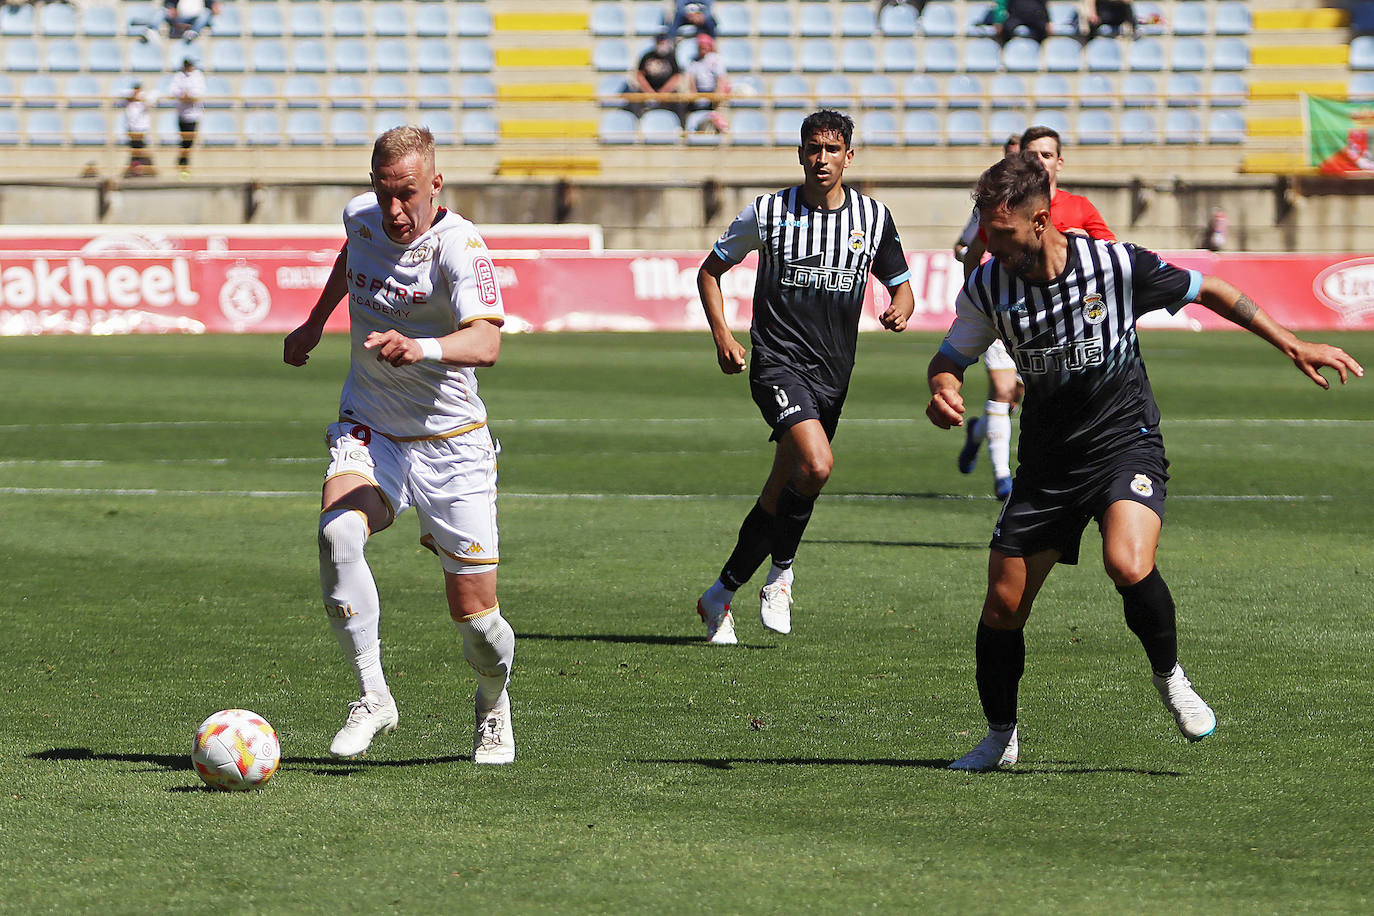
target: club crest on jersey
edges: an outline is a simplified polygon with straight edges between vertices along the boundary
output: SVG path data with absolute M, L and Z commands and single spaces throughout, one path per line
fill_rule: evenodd
M 858 253 L 862 251 L 865 246 L 865 234 L 863 230 L 857 229 L 849 231 L 849 247 L 852 252 Z
M 1138 495 L 1147 498 L 1153 496 L 1154 492 L 1153 482 L 1146 474 L 1136 474 L 1133 478 L 1130 484 L 1131 490 Z
M 400 257 L 398 262 L 400 266 L 415 266 L 432 260 L 434 256 L 434 249 L 433 244 L 427 241 L 417 247 L 406 251 Z
M 1097 293 L 1090 293 L 1084 299 L 1082 307 L 1082 318 L 1089 325 L 1095 326 L 1102 323 L 1107 318 L 1107 309 L 1101 294 Z

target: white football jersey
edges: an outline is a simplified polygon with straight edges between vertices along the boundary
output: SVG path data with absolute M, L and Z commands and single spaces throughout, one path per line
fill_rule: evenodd
M 364 349 L 363 343 L 370 332 L 394 329 L 411 338 L 443 337 L 474 321 L 486 319 L 502 325 L 504 313 L 498 282 L 488 249 L 471 221 L 442 208 L 434 225 L 409 245 L 396 244 L 385 233 L 376 194 L 370 191 L 349 201 L 342 216 L 347 237 L 347 272 L 352 354 L 351 367 L 341 394 L 340 418 L 354 420 L 391 437 L 403 440 L 449 436 L 485 423 L 486 417 L 474 370 L 428 361 L 398 368 L 377 360 L 375 350 Z

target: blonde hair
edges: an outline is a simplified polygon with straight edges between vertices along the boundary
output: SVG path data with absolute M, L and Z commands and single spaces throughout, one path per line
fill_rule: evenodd
M 421 155 L 430 167 L 434 167 L 434 138 L 430 130 L 425 126 L 401 125 L 390 129 L 381 134 L 374 143 L 371 161 L 374 171 L 377 166 L 396 162 L 413 154 Z

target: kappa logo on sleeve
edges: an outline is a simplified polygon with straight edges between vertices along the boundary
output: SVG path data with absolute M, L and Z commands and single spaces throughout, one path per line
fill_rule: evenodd
M 493 265 L 490 259 L 485 257 L 476 257 L 473 262 L 477 283 L 479 300 L 485 305 L 494 306 L 499 303 L 499 289 Z

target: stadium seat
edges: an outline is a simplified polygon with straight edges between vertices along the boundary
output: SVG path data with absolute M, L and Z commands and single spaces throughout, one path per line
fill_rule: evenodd
M 802 42 L 799 54 L 799 63 L 801 71 L 811 73 L 832 72 L 837 69 L 838 63 L 834 45 L 831 41 L 822 39 L 807 39 Z
M 104 146 L 112 140 L 112 132 L 105 113 L 97 110 L 81 110 L 71 113 L 68 132 L 71 143 L 76 146 Z
M 1202 103 L 1203 97 L 1201 80 L 1196 74 L 1187 72 L 1174 72 L 1168 78 L 1164 92 L 1165 101 L 1168 107 L 1183 108 L 1199 107 Z
M 887 37 L 913 37 L 917 32 L 918 15 L 913 6 L 904 4 L 895 6 L 891 5 L 884 7 L 878 18 L 876 31 Z
M 756 12 L 755 27 L 755 34 L 761 37 L 788 37 L 793 35 L 793 22 L 791 10 L 785 7 L 759 7 Z
M 963 71 L 970 73 L 990 73 L 997 72 L 1001 66 L 1001 48 L 994 40 L 986 38 L 971 38 L 965 40 L 963 48 Z
M 1026 113 L 1017 111 L 1002 110 L 991 113 L 988 122 L 988 142 L 994 144 L 1001 145 L 1009 136 L 1022 134 L 1028 125 Z
M 211 23 L 210 34 L 216 38 L 239 38 L 245 35 L 239 3 L 223 3 L 220 12 L 215 15 Z
M 626 42 L 617 40 L 602 40 L 596 42 L 593 48 L 592 59 L 593 69 L 599 72 L 609 72 L 628 73 L 633 64 L 630 58 L 630 53 Z
M 952 41 L 945 39 L 927 39 L 923 45 L 924 71 L 930 73 L 954 73 L 959 71 L 959 55 L 958 46 Z
M 765 145 L 771 138 L 767 119 L 761 111 L 753 109 L 732 111 L 730 137 L 733 145 L 742 146 L 754 146 Z
M 1079 4 L 1074 2 L 1066 2 L 1066 0 L 1057 0 L 1048 4 L 1048 10 L 1050 15 L 1049 30 L 1050 35 L 1077 36 L 1080 30 L 1079 13 Z
M 288 144 L 294 146 L 322 146 L 326 141 L 324 119 L 318 110 L 297 110 L 287 113 L 285 132 Z
M 328 87 L 328 102 L 333 109 L 355 109 L 362 108 L 365 94 L 362 82 L 358 76 L 350 74 L 336 74 L 330 77 Z
M 452 116 L 446 112 L 431 111 L 420 122 L 429 127 L 437 143 L 451 144 L 457 141 L 452 139 L 456 131 Z M 374 112 L 371 122 L 370 135 L 374 138 L 384 132 L 409 120 L 391 110 Z M 441 140 L 441 131 L 447 131 L 448 140 Z
M 1072 125 L 1065 111 L 1046 109 L 1037 109 L 1030 114 L 1028 120 L 1029 124 L 1049 127 L 1059 133 L 1066 143 L 1074 143 L 1074 133 Z M 1004 138 L 996 138 L 999 145 Z
M 930 111 L 916 110 L 907 112 L 902 118 L 902 142 L 908 146 L 930 146 L 939 145 L 941 138 L 941 129 L 938 116 Z
M 941 93 L 939 85 L 934 78 L 926 74 L 916 74 L 906 79 L 902 86 L 902 105 L 908 109 L 932 109 L 938 106 Z
M 868 4 L 861 5 L 848 5 L 841 8 L 839 27 L 839 34 L 844 37 L 871 37 L 878 33 L 877 22 L 873 6 Z
M 723 138 L 721 133 L 714 129 L 713 122 L 713 117 L 716 113 L 710 110 L 697 110 L 688 113 L 687 117 L 684 123 L 684 133 L 687 144 L 693 146 L 715 146 L 720 144 Z
M 450 36 L 450 23 L 447 6 L 440 4 L 427 4 L 414 7 L 413 33 L 416 37 L 425 38 L 442 38 Z
M 19 87 L 22 107 L 31 109 L 44 108 L 57 108 L 61 99 L 56 79 L 49 74 L 31 74 L 23 78 L 20 82 Z
M 717 38 L 731 38 L 749 36 L 751 28 L 750 12 L 747 4 L 739 2 L 718 2 L 713 7 L 713 15 L 717 21 Z
M 1146 73 L 1130 73 L 1123 76 L 1120 88 L 1120 95 L 1123 106 L 1128 108 L 1155 107 L 1160 102 L 1158 87 L 1153 76 Z
M 285 33 L 285 24 L 279 7 L 275 4 L 253 4 L 248 11 L 248 28 L 247 33 L 254 38 L 275 37 L 282 37 Z
M 1161 42 L 1157 39 L 1149 37 L 1141 37 L 1129 45 L 1128 60 L 1128 70 L 1142 72 L 1158 72 L 1165 69 L 1165 61 L 1164 48 Z
M 1374 73 L 1368 72 L 1353 73 L 1348 83 L 1347 96 L 1349 100 L 1374 101 Z
M 1208 12 L 1207 4 L 1198 0 L 1181 0 L 1174 3 L 1170 20 L 1171 31 L 1176 36 L 1203 36 L 1209 34 Z
M 33 110 L 24 117 L 24 131 L 27 142 L 32 146 L 61 146 L 66 139 L 66 131 L 62 116 L 59 112 L 51 110 Z
M 988 97 L 990 106 L 994 108 L 1016 108 L 1025 107 L 1028 101 L 1028 95 L 1026 83 L 1023 77 L 1015 73 L 995 74 L 991 79 L 988 86 Z
M 624 109 L 612 109 L 602 113 L 598 128 L 598 138 L 601 143 L 612 145 L 621 145 L 634 143 L 637 132 L 638 120 L 634 114 Z
M 1218 38 L 1213 40 L 1211 64 L 1214 71 L 1232 71 L 1237 72 L 1247 70 L 1250 65 L 1250 55 L 1248 45 L 1244 39 L 1238 38 Z
M 70 73 L 79 72 L 82 68 L 81 51 L 77 42 L 70 40 L 49 41 L 45 44 L 43 53 L 46 71 L 56 73 Z
M 450 108 L 458 101 L 451 79 L 447 74 L 422 74 L 417 78 L 414 96 L 417 106 L 421 109 Z
M 80 33 L 86 37 L 109 38 L 119 35 L 118 22 L 118 13 L 115 7 L 106 6 L 84 5 L 80 12 Z
M 755 69 L 755 60 L 752 42 L 741 39 L 723 43 L 719 48 L 726 70 L 730 75 L 749 73 Z
M 953 3 L 945 2 L 931 2 L 926 4 L 919 17 L 919 25 L 921 33 L 928 37 L 951 38 L 959 34 L 958 17 Z
M 87 40 L 85 44 L 87 52 L 86 71 L 96 73 L 116 73 L 125 70 L 119 45 L 115 41 L 107 39 Z
M 404 109 L 408 104 L 412 96 L 406 77 L 398 74 L 378 74 L 372 81 L 370 95 L 376 109 Z M 450 107 L 446 104 L 438 107 Z M 420 107 L 437 107 L 421 105 Z
M 35 35 L 35 8 L 29 4 L 12 5 L 7 3 L 0 10 L 0 35 L 8 37 L 31 37 Z
M 281 117 L 274 111 L 256 110 L 245 113 L 243 123 L 243 136 L 246 143 L 252 146 L 280 146 L 283 141 L 283 135 Z
M 71 75 L 59 86 L 59 90 L 69 109 L 101 107 L 109 95 L 101 79 L 89 73 Z
M 1175 109 L 1167 112 L 1164 127 L 1165 142 L 1169 144 L 1199 144 L 1203 142 L 1202 121 L 1198 113 L 1190 110 Z
M 1374 35 L 1362 35 L 1354 38 L 1350 43 L 1349 65 L 1352 70 L 1374 70 Z
M 790 147 L 796 148 L 799 144 L 799 130 L 802 118 L 798 113 L 789 111 L 775 114 L 772 122 L 770 142 L 775 146 Z
M 789 40 L 774 38 L 761 41 L 758 46 L 758 71 L 766 73 L 793 72 L 796 68 L 794 64 L 792 44 Z
M 979 77 L 963 73 L 954 75 L 946 80 L 944 92 L 947 107 L 951 109 L 976 109 L 981 108 L 985 97 L 983 85 Z
M 916 45 L 912 42 L 900 40 L 887 40 L 882 45 L 881 56 L 882 60 L 881 67 L 884 72 L 891 73 L 910 73 L 918 70 Z
M 896 107 L 897 90 L 892 78 L 884 74 L 870 74 L 861 78 L 858 85 L 858 93 L 860 104 L 864 107 L 871 109 L 890 109 Z
M 1243 75 L 1235 73 L 1220 73 L 1212 76 L 1208 93 L 1208 100 L 1212 108 L 1225 107 L 1241 107 L 1248 98 L 1248 85 L 1246 79 Z
M 1208 119 L 1208 139 L 1211 144 L 1241 144 L 1245 139 L 1246 131 L 1244 119 L 1238 111 L 1222 109 L 1210 112 Z
M 644 143 L 650 145 L 675 145 L 682 139 L 682 122 L 675 112 L 665 109 L 649 109 L 639 118 L 639 139 Z
M 462 108 L 487 109 L 494 107 L 496 103 L 497 89 L 495 84 L 491 77 L 485 74 L 471 74 L 462 76 L 459 87 L 459 96 L 457 100 Z M 422 77 L 422 79 L 429 79 L 434 77 Z
M 77 33 L 77 14 L 74 6 L 66 3 L 54 3 L 50 2 L 43 6 L 39 15 L 39 29 L 45 37 L 74 37 Z
M 1161 139 L 1154 116 L 1148 112 L 1137 110 L 1129 110 L 1122 113 L 1120 120 L 1121 142 L 1125 144 L 1151 144 L 1158 143 Z
M 811 107 L 811 89 L 809 83 L 805 78 L 795 74 L 788 74 L 774 79 L 772 85 L 772 104 L 775 109 Z
M 638 2 L 634 6 L 632 25 L 634 35 L 644 37 L 651 37 L 666 30 L 670 23 L 664 17 L 665 10 L 663 4 L 652 2 Z
M 815 103 L 817 107 L 845 110 L 853 106 L 854 102 L 854 92 L 852 84 L 848 78 L 840 74 L 825 74 L 818 77 L 815 84 Z
M 1040 65 L 1041 45 L 1032 39 L 1019 37 L 1012 37 L 1003 47 L 1001 53 L 1002 65 L 1006 71 L 1024 73 L 1039 71 Z
M 1085 75 L 1079 80 L 1077 91 L 1078 103 L 1081 108 L 1105 108 L 1113 106 L 1116 96 L 1116 87 L 1110 78 L 1102 74 L 1091 73 Z
M 871 73 L 877 69 L 878 55 L 874 46 L 871 41 L 851 38 L 842 40 L 841 47 L 841 69 L 846 72 L 857 73 Z
M 373 68 L 375 72 L 384 73 L 388 72 L 397 73 L 405 73 L 411 70 L 411 57 L 409 45 L 404 41 L 397 39 L 384 39 L 374 42 L 374 57 Z
M 457 71 L 465 73 L 490 73 L 494 67 L 494 52 L 491 46 L 486 40 L 479 39 L 457 41 Z
M 1215 4 L 1215 16 L 1213 28 L 1213 34 L 1221 36 L 1242 36 L 1251 34 L 1253 27 L 1253 20 L 1247 3 L 1236 0 L 1223 0 Z
M 628 33 L 628 28 L 624 10 L 620 3 L 594 3 L 589 20 L 589 29 L 592 35 L 598 37 L 625 37 Z M 427 6 L 419 9 L 442 9 L 442 6 Z
M 240 83 L 238 93 L 242 106 L 246 109 L 272 108 L 276 106 L 279 98 L 282 94 L 280 86 L 276 77 L 265 74 L 255 74 L 244 77 Z
M 209 70 L 221 73 L 243 73 L 246 69 L 246 61 L 244 47 L 239 41 L 231 39 L 217 39 L 210 45 L 207 66 Z
M 236 104 L 237 93 L 228 76 L 218 74 L 206 74 L 206 91 L 202 101 L 206 108 L 231 108 Z
M 1080 145 L 1105 145 L 1113 143 L 1115 139 L 1115 120 L 1109 111 L 1097 109 L 1086 109 L 1080 111 L 1077 117 L 1075 130 L 1077 141 Z
M 447 41 L 440 39 L 429 39 L 419 41 L 415 60 L 417 73 L 446 73 L 452 71 L 452 63 L 450 45 Z
M 1066 36 L 1051 36 L 1042 44 L 1042 53 L 1043 69 L 1050 72 L 1069 73 L 1079 72 L 1083 69 L 1082 46 L 1077 39 Z
M 285 79 L 282 88 L 282 92 L 288 109 L 316 109 L 322 106 L 323 93 L 319 77 L 308 74 L 292 74 Z
M 328 58 L 324 43 L 318 40 L 310 39 L 304 39 L 291 42 L 290 47 L 291 62 L 290 66 L 293 71 L 303 73 L 323 73 L 328 71 Z
M 489 37 L 493 30 L 493 22 L 491 14 L 484 5 L 471 4 L 459 7 L 457 11 L 455 30 L 456 34 L 461 37 Z
M 1120 45 L 1116 39 L 1100 36 L 1091 39 L 1085 46 L 1084 51 L 1085 64 L 1088 70 L 1098 72 L 1111 72 L 1120 71 L 1123 66 L 1123 57 Z
M 409 34 L 409 26 L 407 14 L 407 5 L 397 0 L 371 0 L 369 5 L 368 26 L 372 35 L 380 37 L 401 37 Z
M 1205 70 L 1207 66 L 1207 47 L 1201 39 L 1193 38 L 1174 38 L 1170 46 L 1170 69 L 1177 72 L 1195 72 Z
M 294 38 L 322 38 L 326 33 L 322 2 L 292 2 L 289 7 L 289 31 Z M 216 21 L 212 26 L 212 35 L 220 32 Z
M 370 43 L 361 40 L 347 39 L 337 39 L 332 42 L 331 49 L 331 69 L 337 73 L 367 73 L 370 69 Z
M 946 115 L 944 135 L 947 145 L 980 145 L 985 142 L 987 132 L 985 120 L 979 112 L 968 110 L 953 110 Z
M 337 2 L 332 2 L 328 4 L 329 10 L 329 20 L 328 31 L 332 36 L 352 38 L 365 36 L 367 33 L 365 12 L 360 4 Z
M 250 42 L 251 54 L 251 68 L 256 73 L 282 73 L 287 71 L 288 56 L 284 42 L 276 40 L 255 40 Z
M 129 53 L 127 68 L 133 72 L 144 73 L 157 73 L 163 71 L 166 63 L 162 49 L 153 43 L 136 43 L 129 46 Z
M 797 34 L 803 37 L 831 37 L 835 31 L 835 26 L 828 5 L 802 5 L 797 20 Z M 777 34 L 789 34 L 785 32 Z
M 764 102 L 765 89 L 762 79 L 757 75 L 745 73 L 739 76 L 731 76 L 731 90 L 730 107 L 735 108 L 747 107 L 754 108 L 763 106 Z
M 374 138 L 366 119 L 361 112 L 350 110 L 342 111 L 336 110 L 331 115 L 328 123 L 329 139 L 332 144 L 338 146 L 358 146 L 371 143 Z
M 41 68 L 40 51 L 37 43 L 28 39 L 19 38 L 4 40 L 4 69 L 9 72 L 17 73 L 28 72 L 38 72 Z
M 17 100 L 15 87 L 13 79 L 7 74 L 0 72 L 0 109 L 13 107 Z
M 1067 108 L 1071 103 L 1071 90 L 1068 79 L 1061 73 L 1043 73 L 1036 77 L 1031 89 L 1031 93 L 1036 103 L 1042 107 L 1053 108 Z
M 862 113 L 856 130 L 859 143 L 870 146 L 892 146 L 897 144 L 900 138 L 897 120 L 890 111 L 873 110 Z
M 199 141 L 206 146 L 217 147 L 238 146 L 242 138 L 239 117 L 234 111 L 214 110 L 205 113 L 197 133 Z M 170 131 L 158 131 L 163 143 L 176 143 L 179 135 L 176 129 L 175 115 L 170 116 Z
M 10 111 L 0 111 L 0 145 L 13 146 L 20 144 L 23 134 L 18 116 Z

